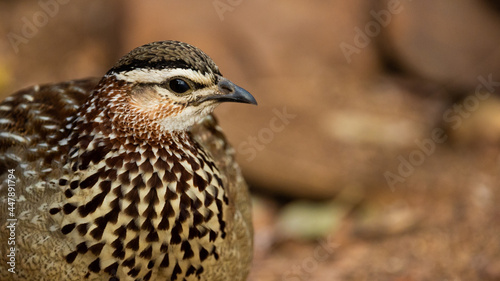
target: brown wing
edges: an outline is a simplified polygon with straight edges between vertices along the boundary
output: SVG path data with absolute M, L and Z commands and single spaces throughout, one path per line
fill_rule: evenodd
M 74 118 L 76 111 L 89 95 L 99 80 L 93 79 L 81 80 L 33 87 L 17 92 L 0 103 L 0 218 L 1 222 L 0 237 L 10 237 L 14 232 L 15 244 L 1 243 L 0 248 L 0 280 L 31 280 L 39 280 L 37 273 L 57 281 L 76 270 L 64 262 L 63 252 L 68 248 L 68 241 L 61 235 L 57 224 L 49 214 L 48 210 L 51 204 L 61 200 L 62 194 L 58 187 L 50 184 L 49 179 L 57 179 L 61 165 L 60 160 L 65 153 L 59 150 L 58 142 L 66 137 L 68 133 L 64 128 L 68 118 Z M 9 267 L 7 263 L 11 247 L 15 247 L 16 257 L 16 274 L 7 271 Z M 4 225 L 10 223 L 9 219 L 15 219 L 15 231 L 11 233 Z M 13 181 L 8 182 L 9 171 L 13 171 Z M 74 280 L 66 277 L 65 280 Z M 78 278 L 78 273 L 73 277 Z
M 57 146 L 58 141 L 66 137 L 67 133 L 63 128 L 68 118 L 74 117 L 76 112 L 98 82 L 98 79 L 86 79 L 32 87 L 22 90 L 6 98 L 0 105 L 0 173 L 4 173 L 8 169 L 14 168 L 20 164 L 44 159 L 49 164 L 58 153 Z M 40 170 L 46 168 L 41 165 Z

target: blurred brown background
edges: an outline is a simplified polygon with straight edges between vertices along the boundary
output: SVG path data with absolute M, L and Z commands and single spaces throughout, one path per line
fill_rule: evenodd
M 214 59 L 225 76 L 251 92 L 258 100 L 260 106 L 222 105 L 215 112 L 238 154 L 238 159 L 254 193 L 255 261 L 250 280 L 500 280 L 500 14 L 500 2 L 495 0 L 399 0 L 306 1 L 220 0 L 199 2 L 179 1 L 133 1 L 5 0 L 0 2 L 0 95 L 2 99 L 14 91 L 35 84 L 102 75 L 123 55 L 133 48 L 152 41 L 172 39 L 188 42 L 202 49 Z

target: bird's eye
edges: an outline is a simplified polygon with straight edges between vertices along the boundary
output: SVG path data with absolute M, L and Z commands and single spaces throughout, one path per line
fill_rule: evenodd
M 185 93 L 191 89 L 190 85 L 185 81 L 179 78 L 177 78 L 169 81 L 169 86 L 172 91 L 179 94 Z

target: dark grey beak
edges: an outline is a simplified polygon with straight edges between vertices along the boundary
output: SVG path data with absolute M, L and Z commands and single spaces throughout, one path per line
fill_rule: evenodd
M 215 100 L 219 102 L 232 102 L 247 103 L 257 105 L 257 102 L 253 96 L 249 92 L 242 88 L 236 85 L 227 79 L 223 77 L 219 77 L 218 88 L 222 94 L 205 97 L 199 101 L 200 103 L 206 101 L 211 100 Z

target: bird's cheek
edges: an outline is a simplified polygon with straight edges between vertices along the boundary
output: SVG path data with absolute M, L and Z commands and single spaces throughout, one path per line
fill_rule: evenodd
M 157 106 L 154 108 L 150 108 L 147 112 L 147 114 L 150 120 L 157 120 L 174 117 L 180 114 L 184 108 L 185 107 L 181 105 L 171 104 L 164 104 Z

